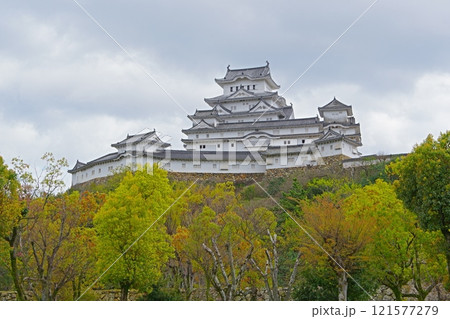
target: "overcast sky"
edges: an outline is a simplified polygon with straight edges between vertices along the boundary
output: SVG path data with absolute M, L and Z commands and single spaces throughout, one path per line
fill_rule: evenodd
M 222 1 L 76 0 L 131 54 L 131 58 L 71 0 L 9 1 L 1 0 L 0 13 L 0 154 L 8 162 L 17 155 L 34 166 L 42 154 L 49 151 L 60 157 L 66 157 L 72 167 L 78 159 L 85 162 L 113 151 L 109 145 L 146 128 L 155 129 L 172 137 L 173 148 L 182 148 L 181 129 L 191 127 L 186 112 L 210 108 L 202 99 L 222 94 L 214 79 L 224 76 L 228 63 L 233 68 L 261 66 L 269 60 L 273 79 L 281 86 L 281 94 L 361 15 L 374 0 L 256 1 Z M 409 152 L 415 143 L 422 141 L 430 133 L 436 135 L 449 128 L 450 108 L 450 1 L 380 0 L 293 86 L 284 95 L 288 103 L 293 102 L 296 117 L 315 116 L 318 108 L 335 98 L 353 106 L 355 116 L 361 127 L 364 154 Z M 151 76 L 177 101 L 179 106 L 153 81 Z

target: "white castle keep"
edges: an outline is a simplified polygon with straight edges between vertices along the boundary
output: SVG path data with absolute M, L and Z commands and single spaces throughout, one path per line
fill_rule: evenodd
M 72 175 L 72 185 L 111 175 L 119 169 L 128 166 L 134 169 L 147 163 L 151 164 L 156 163 L 167 171 L 194 173 L 264 173 L 266 170 L 311 165 L 319 165 L 323 162 L 321 158 L 340 155 L 347 158 L 357 158 L 361 155 L 357 149 L 361 144 L 360 124 L 356 122 L 350 105 L 346 105 L 335 99 L 318 109 L 320 116 L 295 119 L 292 105 L 287 105 L 285 99 L 276 91 L 281 87 L 272 79 L 268 61 L 265 66 L 253 68 L 237 69 L 228 68 L 224 78 L 214 79 L 223 91 L 220 96 L 204 99 L 210 109 L 197 111 L 188 117 L 192 122 L 192 127 L 181 131 L 188 137 L 182 139 L 185 150 L 172 150 L 169 143 L 164 142 L 155 130 L 128 136 L 124 140 L 110 145 L 118 150 L 86 163 L 78 161 L 74 167 L 69 171 Z

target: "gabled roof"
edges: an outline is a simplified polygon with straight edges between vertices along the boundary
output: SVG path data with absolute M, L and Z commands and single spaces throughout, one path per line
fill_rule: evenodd
M 77 160 L 76 164 L 75 165 L 72 169 L 68 171 L 70 173 L 76 171 L 81 168 L 85 166 L 87 164 L 82 162 L 81 162 Z
M 232 113 L 230 109 L 227 108 L 220 104 L 219 104 L 215 106 L 214 109 L 215 111 L 216 109 L 218 114 L 219 112 L 219 108 L 223 110 L 229 114 L 231 114 Z
M 279 88 L 279 85 L 275 83 L 270 74 L 269 62 L 266 61 L 266 65 L 265 66 L 249 68 L 235 69 L 230 69 L 230 66 L 227 67 L 227 71 L 224 78 L 216 79 L 215 80 L 219 85 L 229 83 L 231 83 L 240 78 L 246 78 L 250 80 L 265 79 L 270 83 L 273 88 Z
M 251 113 L 255 112 L 257 109 L 262 107 L 261 103 L 262 104 L 263 104 L 269 109 L 275 110 L 279 109 L 272 106 L 268 103 L 263 100 L 261 100 L 253 106 L 249 111 Z
M 323 111 L 327 111 L 329 110 L 331 111 L 336 110 L 336 111 L 340 110 L 344 110 L 346 111 L 348 116 L 352 116 L 353 115 L 352 111 L 352 107 L 351 105 L 347 105 L 341 102 L 334 97 L 332 101 L 325 105 L 321 107 L 318 107 L 319 112 L 322 117 L 323 117 Z
M 68 172 L 73 174 L 74 173 L 81 170 L 88 169 L 88 168 L 98 164 L 113 161 L 118 159 L 127 154 L 128 153 L 123 152 L 119 153 L 120 152 L 113 152 L 115 153 L 110 153 L 93 160 L 88 162 L 85 164 L 78 161 L 77 162 L 74 168 L 70 170 L 68 170 Z M 81 164 L 83 165 L 78 165 Z
M 145 133 L 130 135 L 128 134 L 126 138 L 123 140 L 119 142 L 110 145 L 113 147 L 118 147 L 127 145 L 132 144 L 137 144 L 142 141 L 154 135 L 156 135 L 156 131 L 155 130 Z
M 319 144 L 337 141 L 342 140 L 346 141 L 346 142 L 357 146 L 361 146 L 361 143 L 359 143 L 346 137 L 346 136 L 335 131 L 331 129 L 329 129 L 322 137 L 314 141 L 314 143 Z
M 199 122 L 194 125 L 191 129 L 201 129 L 208 128 L 206 129 L 213 128 L 214 128 L 214 126 L 208 123 L 202 119 Z

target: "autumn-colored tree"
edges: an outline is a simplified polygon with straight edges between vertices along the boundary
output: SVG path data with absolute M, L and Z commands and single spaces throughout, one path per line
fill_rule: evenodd
M 310 201 L 304 201 L 302 204 L 303 218 L 301 225 L 311 237 L 310 237 L 300 229 L 298 230 L 303 236 L 304 245 L 302 249 L 306 260 L 313 264 L 322 264 L 325 260 L 338 277 L 339 294 L 338 300 L 347 300 L 347 293 L 349 276 L 360 267 L 360 264 L 364 259 L 362 252 L 371 241 L 376 230 L 374 217 L 364 215 L 363 212 L 348 213 L 344 199 L 325 193 Z
M 162 268 L 174 251 L 170 245 L 164 222 L 164 213 L 168 210 L 174 199 L 172 190 L 168 180 L 166 171 L 154 166 L 150 173 L 148 167 L 137 170 L 134 174 L 128 171 L 116 190 L 108 194 L 105 203 L 94 219 L 94 223 L 98 236 L 98 255 L 99 261 L 98 265 L 100 273 L 107 270 L 102 280 L 107 283 L 121 287 L 121 300 L 127 300 L 129 288 L 136 288 L 145 292 L 150 292 L 153 284 L 157 283 L 162 274 Z
M 420 223 L 423 228 L 432 231 L 437 230 L 441 231 L 445 239 L 446 243 L 444 250 L 446 256 L 448 273 L 450 277 L 450 161 L 450 131 L 443 133 L 435 140 L 431 134 L 420 145 L 416 145 L 411 153 L 402 159 L 391 164 L 389 168 L 391 175 L 395 175 L 399 178 L 394 182 L 399 198 L 403 200 L 407 208 L 417 214 Z
M 24 228 L 22 238 L 24 243 L 20 247 L 22 255 L 23 271 L 27 275 L 24 279 L 27 289 L 33 293 L 37 300 L 50 300 L 71 299 L 77 297 L 85 279 L 92 275 L 95 269 L 95 236 L 92 226 L 92 219 L 97 207 L 92 207 L 92 195 L 86 193 L 82 197 L 77 191 L 70 194 L 47 197 L 40 197 L 32 200 L 30 204 L 27 222 Z M 74 282 L 78 282 L 74 288 Z

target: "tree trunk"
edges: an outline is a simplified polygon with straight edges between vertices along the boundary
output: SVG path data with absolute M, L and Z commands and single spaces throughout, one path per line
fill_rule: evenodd
M 15 247 L 11 247 L 10 250 L 10 257 L 11 271 L 11 275 L 13 279 L 14 285 L 17 292 L 17 300 L 21 301 L 25 301 L 26 297 L 24 293 L 23 288 L 20 282 L 18 269 L 17 266 L 17 259 L 15 255 L 14 248 Z
M 401 287 L 390 287 L 390 288 L 394 294 L 396 302 L 397 301 L 402 301 L 403 299 L 402 290 L 401 292 Z
M 348 280 L 348 279 L 345 271 L 342 271 L 339 276 L 338 280 L 339 292 L 338 300 L 341 301 L 347 301 Z
M 25 301 L 26 297 L 23 289 L 19 274 L 19 271 L 17 265 L 17 259 L 15 250 L 16 244 L 15 246 L 17 236 L 18 234 L 18 227 L 14 225 L 11 236 L 10 238 L 6 238 L 9 244 L 10 261 L 11 269 L 11 274 L 17 294 L 17 299 L 20 301 Z
M 128 299 L 128 293 L 130 285 L 128 284 L 123 284 L 125 285 L 121 285 L 121 291 L 120 300 L 123 301 L 127 301 Z
M 301 252 L 298 252 L 296 260 L 294 264 L 293 268 L 288 285 L 286 295 L 286 299 L 287 301 L 291 300 L 292 287 L 295 281 L 297 273 L 297 270 L 300 262 Z

